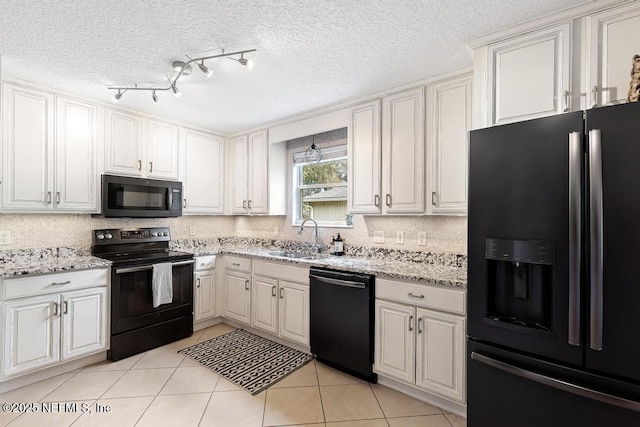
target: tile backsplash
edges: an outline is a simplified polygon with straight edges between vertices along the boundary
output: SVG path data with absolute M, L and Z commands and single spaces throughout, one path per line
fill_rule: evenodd
M 291 225 L 291 218 L 287 216 L 183 216 L 178 218 L 158 219 L 122 219 L 95 217 L 89 215 L 41 214 L 0 214 L 0 230 L 11 231 L 11 244 L 0 246 L 0 250 L 15 249 L 87 246 L 91 245 L 91 230 L 105 228 L 170 226 L 173 240 L 184 239 L 201 239 L 230 236 L 307 241 L 313 241 L 314 226 L 306 227 L 302 235 L 298 235 L 299 227 Z M 352 228 L 320 228 L 319 235 L 323 243 L 329 245 L 331 238 L 339 232 L 344 239 L 346 245 L 443 253 L 466 254 L 467 218 L 450 216 L 418 216 L 412 217 L 370 216 L 354 215 L 354 223 Z M 383 231 L 385 238 L 385 244 L 373 243 L 373 231 Z M 404 244 L 395 244 L 397 231 L 404 231 Z M 426 233 L 426 245 L 418 245 L 418 234 L 421 231 Z M 191 236 L 189 232 L 190 227 L 195 227 L 195 235 Z

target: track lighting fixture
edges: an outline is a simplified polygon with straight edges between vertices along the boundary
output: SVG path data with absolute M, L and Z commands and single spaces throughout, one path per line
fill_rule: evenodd
M 210 69 L 204 65 L 204 60 L 201 60 L 201 62 L 197 64 L 200 70 L 204 73 L 207 78 L 210 78 L 213 73 L 213 70 Z M 189 57 L 188 55 L 184 55 L 192 61 L 196 61 Z
M 120 99 L 126 90 L 122 91 L 121 89 L 118 89 L 118 93 L 114 94 L 113 98 L 112 96 L 112 101 L 116 103 L 119 102 Z
M 181 97 L 182 94 L 181 93 L 178 89 L 175 84 L 175 81 L 172 81 L 171 78 L 170 79 L 168 75 L 166 76 L 169 81 L 170 87 L 173 92 L 175 97 L 177 98 Z M 177 80 L 177 76 L 176 79 L 174 80 Z
M 132 87 L 119 86 L 109 87 L 107 89 L 119 91 L 112 98 L 114 102 L 118 102 L 124 93 L 129 90 L 143 90 L 152 91 L 152 99 L 155 104 L 159 103 L 158 97 L 155 91 L 164 91 L 171 90 L 176 97 L 180 97 L 181 93 L 178 89 L 176 83 L 181 76 L 191 74 L 191 63 L 196 63 L 197 67 L 209 78 L 213 74 L 213 70 L 205 65 L 205 60 L 225 57 L 233 60 L 248 68 L 252 68 L 253 64 L 253 60 L 244 58 L 245 53 L 255 52 L 256 49 L 245 50 L 225 53 L 223 49 L 221 54 L 197 58 L 192 58 L 186 55 L 189 60 L 188 62 L 180 61 L 174 61 L 171 66 L 177 71 L 177 75 L 173 79 L 166 75 L 169 82 L 169 87 L 163 87 L 154 86 L 148 87 L 138 87 L 137 84 Z M 240 55 L 240 58 L 231 57 Z
M 250 69 L 253 67 L 253 61 L 249 59 L 244 58 L 243 53 L 241 53 L 241 57 L 239 59 L 233 58 L 228 58 L 240 63 L 242 65 Z

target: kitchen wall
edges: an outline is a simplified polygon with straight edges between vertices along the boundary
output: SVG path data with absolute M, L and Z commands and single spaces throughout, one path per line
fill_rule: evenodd
M 0 250 L 11 249 L 75 246 L 91 246 L 91 230 L 105 228 L 117 228 L 170 226 L 172 239 L 207 238 L 234 235 L 236 218 L 219 216 L 185 216 L 177 218 L 137 219 L 125 219 L 94 217 L 90 215 L 41 214 L 0 214 L 0 230 L 8 230 L 12 233 L 10 245 L 0 245 Z M 189 236 L 189 230 L 191 226 L 195 226 L 195 236 Z
M 43 214 L 0 214 L 0 230 L 12 231 L 11 244 L 0 246 L 0 250 L 12 249 L 91 245 L 92 230 L 106 228 L 170 226 L 173 239 L 210 238 L 232 236 L 292 240 L 313 241 L 314 235 L 313 224 L 308 224 L 302 235 L 298 235 L 299 227 L 292 225 L 291 189 L 292 185 L 293 153 L 306 150 L 313 141 L 319 147 L 323 148 L 347 143 L 347 129 L 343 128 L 293 140 L 287 142 L 287 188 L 281 189 L 287 195 L 287 216 L 183 216 L 179 218 L 151 219 L 118 219 L 87 215 Z M 352 228 L 320 227 L 319 237 L 325 245 L 330 244 L 331 238 L 339 232 L 345 241 L 345 245 L 383 247 L 392 249 L 424 251 L 444 253 L 466 254 L 467 222 L 466 217 L 446 216 L 372 216 L 354 215 Z M 383 231 L 385 236 L 385 244 L 373 243 L 373 231 Z M 417 234 L 420 230 L 427 233 L 427 245 L 418 245 Z M 397 231 L 404 231 L 404 244 L 395 244 Z M 191 226 L 195 227 L 195 235 L 190 237 L 189 230 Z

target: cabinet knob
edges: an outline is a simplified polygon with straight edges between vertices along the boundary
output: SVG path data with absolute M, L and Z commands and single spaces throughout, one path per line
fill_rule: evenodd
M 197 278 L 196 282 L 197 280 L 197 286 L 196 284 L 197 288 L 200 288 L 200 278 Z
M 386 200 L 386 206 L 391 207 L 392 203 L 392 198 L 390 194 L 386 194 L 385 198 Z
M 380 196 L 377 194 L 375 194 L 374 197 L 374 205 L 377 207 L 379 207 L 380 203 Z
M 598 105 L 598 87 L 596 84 L 592 89 L 592 99 L 593 101 L 592 106 L 595 107 Z
M 562 110 L 565 112 L 568 112 L 570 108 L 570 92 L 567 90 L 565 90 L 563 95 L 564 97 L 564 107 L 566 107 Z
M 272 286 L 272 297 L 276 297 L 276 286 L 274 286 L 276 285 Z
M 422 332 L 422 317 L 419 317 L 418 320 L 418 334 L 421 334 Z
M 56 193 L 56 199 L 55 203 L 58 204 L 60 203 L 60 193 L 58 190 Z
M 245 280 L 245 290 L 249 290 L 249 282 L 250 282 L 249 280 Z
M 187 199 L 185 199 L 187 198 L 183 199 L 183 208 L 186 208 L 187 206 Z
M 151 160 L 149 163 L 149 173 L 152 173 L 153 171 L 153 163 Z
M 142 168 L 142 164 L 141 160 L 138 160 L 139 165 L 138 169 L 140 172 Z
M 432 192 L 432 204 L 433 206 L 437 206 L 437 194 L 434 190 L 434 192 Z
M 409 329 L 408 329 L 410 332 L 413 331 L 413 327 L 412 325 L 414 317 L 412 314 L 409 318 Z

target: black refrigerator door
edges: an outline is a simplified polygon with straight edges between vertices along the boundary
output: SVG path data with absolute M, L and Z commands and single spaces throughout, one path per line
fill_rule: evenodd
M 580 255 L 579 246 L 581 205 L 580 201 L 583 155 L 583 113 L 577 112 L 473 131 L 470 137 L 468 232 L 468 335 L 478 340 L 501 345 L 520 351 L 574 364 L 583 363 L 579 318 Z M 570 195 L 575 197 L 570 204 Z M 572 182 L 573 191 L 568 190 Z M 571 236 L 575 241 L 570 245 Z
M 640 381 L 640 272 L 638 265 L 640 258 L 640 102 L 589 110 L 587 116 L 590 186 L 587 193 L 588 233 L 590 239 L 589 252 L 590 276 L 586 286 L 590 297 L 586 315 L 590 333 L 587 337 L 587 368 Z

